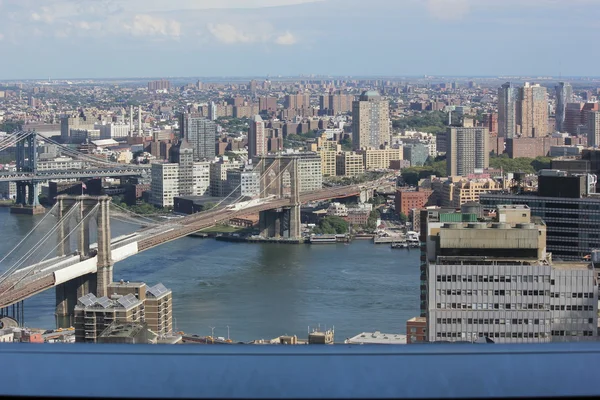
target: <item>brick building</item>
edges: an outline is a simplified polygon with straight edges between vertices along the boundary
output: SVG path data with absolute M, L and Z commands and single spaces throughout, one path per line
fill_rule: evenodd
M 408 216 L 411 209 L 420 209 L 426 206 L 433 191 L 428 189 L 411 190 L 403 189 L 397 189 L 395 196 L 395 209 L 398 214 L 402 213 Z

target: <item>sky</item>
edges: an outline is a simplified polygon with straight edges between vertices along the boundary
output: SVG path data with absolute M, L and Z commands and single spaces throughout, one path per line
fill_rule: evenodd
M 425 75 L 472 76 L 559 76 L 597 76 L 600 54 L 594 44 L 600 34 L 600 0 L 0 0 L 0 80 L 48 78 L 186 77 L 323 75 L 340 76 L 413 76 Z

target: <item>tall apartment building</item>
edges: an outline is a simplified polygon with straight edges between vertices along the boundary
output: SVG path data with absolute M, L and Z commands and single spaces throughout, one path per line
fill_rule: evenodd
M 210 192 L 212 197 L 224 197 L 229 196 L 227 180 L 227 171 L 231 169 L 239 169 L 243 165 L 239 162 L 234 160 L 230 160 L 226 157 L 222 157 L 219 161 L 210 164 Z
M 356 176 L 365 173 L 363 155 L 358 153 L 352 152 L 342 152 L 336 155 L 336 176 Z
M 289 109 L 301 109 L 305 108 L 306 109 L 310 108 L 310 94 L 304 94 L 299 92 L 296 94 L 289 94 L 285 96 L 284 101 L 284 108 Z
M 390 129 L 389 106 L 389 102 L 382 99 L 380 95 L 377 91 L 366 91 L 361 94 L 358 100 L 353 102 L 352 115 L 353 122 L 352 127 L 352 137 L 354 149 L 357 150 L 369 148 L 373 148 L 377 149 L 391 142 Z
M 389 169 L 391 161 L 397 161 L 403 159 L 403 147 L 395 148 L 391 148 L 387 146 L 382 149 L 364 149 L 359 151 L 362 155 L 363 153 L 365 170 Z
M 182 138 L 177 146 L 171 148 L 171 163 L 175 163 L 179 165 L 178 172 L 178 181 L 179 193 L 176 195 L 193 195 L 194 190 L 193 186 L 194 180 L 193 174 L 194 154 L 194 149 L 187 139 Z
M 163 90 L 167 90 L 167 91 L 171 89 L 171 84 L 169 81 L 165 80 L 156 80 L 158 81 L 154 81 L 148 82 L 148 90 L 151 91 Z
M 517 132 L 520 136 L 527 137 L 545 137 L 548 133 L 548 108 L 547 89 L 537 84 L 532 84 L 525 82 L 524 86 L 519 89 L 519 94 L 517 102 Z
M 587 111 L 587 146 L 596 148 L 600 146 L 600 111 Z
M 248 158 L 250 159 L 258 156 L 262 156 L 268 154 L 268 142 L 267 131 L 265 128 L 265 124 L 263 120 L 259 115 L 255 115 L 253 119 L 250 124 L 248 131 Z
M 572 102 L 572 86 L 568 83 L 563 82 L 559 82 L 555 88 L 556 96 L 556 109 L 555 113 L 556 127 L 556 131 L 561 132 L 565 132 L 566 105 Z
M 179 128 L 180 126 L 181 137 L 185 137 L 190 143 L 194 149 L 194 158 L 196 161 L 205 160 L 213 160 L 216 154 L 216 145 L 217 131 L 216 124 L 212 121 L 208 119 L 202 118 L 197 114 L 184 113 L 179 115 Z
M 320 96 L 319 101 L 320 109 L 328 113 L 326 114 L 334 116 L 352 111 L 352 104 L 354 100 L 354 96 L 349 94 L 344 94 L 337 90 L 337 92 Z
M 484 169 L 489 167 L 489 150 L 488 146 L 489 132 L 487 128 L 473 128 L 449 127 L 446 132 L 447 144 L 446 161 L 447 159 L 447 172 L 448 176 L 464 176 L 474 173 L 476 169 Z
M 480 195 L 480 202 L 487 207 L 494 207 L 499 204 L 528 205 L 531 209 L 532 214 L 543 219 L 547 226 L 547 247 L 555 259 L 570 260 L 577 261 L 589 255 L 593 249 L 600 248 L 600 234 L 598 228 L 598 221 L 600 221 L 600 200 L 595 194 L 596 176 L 587 174 L 569 174 L 564 171 L 550 170 L 541 170 L 538 179 L 538 193 L 512 194 L 489 193 Z
M 546 250 L 546 227 L 540 219 L 532 219 L 528 206 L 498 205 L 496 221 L 463 223 L 432 223 L 426 235 L 426 251 L 427 333 L 428 341 L 472 341 L 488 338 L 497 343 L 531 343 L 597 340 L 598 291 L 595 280 L 595 273 L 590 263 L 574 263 L 554 262 Z
M 262 112 L 276 112 L 277 110 L 277 98 L 273 97 L 265 96 L 259 98 L 259 111 Z
M 174 205 L 174 197 L 179 196 L 179 164 L 171 163 L 156 162 L 151 164 L 151 190 L 150 203 L 159 207 L 168 207 Z
M 145 314 L 144 301 L 136 298 L 134 294 L 128 294 L 125 296 L 120 296 L 116 300 L 112 300 L 107 297 L 97 298 L 94 294 L 90 293 L 79 298 L 74 311 L 74 318 L 75 338 L 76 342 L 91 343 L 95 343 L 103 331 L 113 323 L 121 324 L 130 323 L 140 323 L 144 322 Z
M 498 91 L 498 137 L 512 138 L 516 135 L 517 115 L 516 106 L 518 95 L 518 89 L 512 83 L 508 82 L 500 87 Z

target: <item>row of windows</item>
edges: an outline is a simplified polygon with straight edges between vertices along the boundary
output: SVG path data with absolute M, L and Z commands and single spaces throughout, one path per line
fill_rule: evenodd
M 551 311 L 593 311 L 594 307 L 590 305 L 565 305 L 551 305 L 550 308 Z
M 485 337 L 494 338 L 547 338 L 548 334 L 544 332 L 491 332 L 485 333 L 481 332 L 477 333 L 455 332 L 437 332 L 436 337 L 439 338 L 459 338 L 464 339 L 477 337 L 481 338 Z
M 485 275 L 438 275 L 436 278 L 437 282 L 501 282 L 510 283 L 519 282 L 517 283 L 526 282 L 542 283 L 544 282 L 554 284 L 554 280 L 550 280 L 550 276 L 516 275 L 509 276 Z
M 490 295 L 499 296 L 545 296 L 550 296 L 550 291 L 536 290 L 468 290 L 454 289 L 450 290 L 442 289 L 443 290 L 438 289 L 437 292 L 438 295 L 455 295 L 459 296 L 464 295 L 471 296 L 471 295 L 475 296 L 480 295 L 486 296 Z M 588 293 L 585 293 L 587 299 Z
M 436 322 L 439 324 L 462 324 L 463 321 L 470 325 L 473 324 L 481 324 L 510 325 L 511 323 L 514 325 L 551 325 L 551 319 L 493 319 L 453 318 L 437 318 Z M 590 323 L 593 323 L 593 319 L 589 319 Z
M 528 303 L 530 304 L 522 303 L 437 303 L 437 309 L 444 310 L 444 309 L 469 310 L 550 310 L 550 304 Z
M 552 336 L 593 336 L 593 331 L 573 331 L 575 330 L 570 331 L 558 330 L 554 330 L 552 331 L 551 332 Z
M 571 293 L 559 292 L 561 293 L 556 292 L 552 292 L 550 295 L 551 298 L 588 298 L 593 299 L 595 294 L 591 293 L 583 293 L 579 292 L 575 293 Z

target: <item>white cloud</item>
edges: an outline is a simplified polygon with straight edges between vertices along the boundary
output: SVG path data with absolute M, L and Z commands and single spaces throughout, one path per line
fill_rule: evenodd
M 176 20 L 157 17 L 145 14 L 134 15 L 133 21 L 131 25 L 127 24 L 125 25 L 125 29 L 135 36 L 164 36 L 173 38 L 177 38 L 181 36 L 181 24 Z
M 275 43 L 282 45 L 292 45 L 298 42 L 296 38 L 291 32 L 287 31 L 286 32 L 286 33 L 276 38 Z
M 209 33 L 220 42 L 225 44 L 252 43 L 274 43 L 282 45 L 292 45 L 296 43 L 297 39 L 291 32 L 287 31 L 284 33 L 277 33 L 271 24 L 264 22 L 257 22 L 242 27 L 227 23 L 220 23 L 216 24 L 210 23 L 207 26 Z
M 228 24 L 208 24 L 207 28 L 212 35 L 218 40 L 223 43 L 229 44 L 242 43 L 250 43 L 255 42 L 258 40 L 257 36 L 243 32 L 232 25 Z
M 471 5 L 469 0 L 427 0 L 427 6 L 428 10 L 433 17 L 444 20 L 455 20 L 460 19 L 469 13 Z

